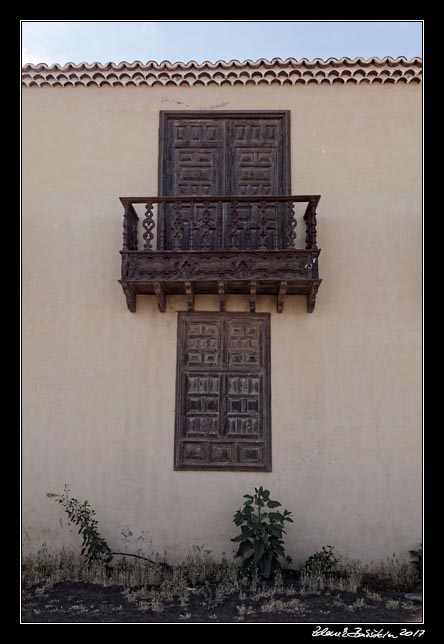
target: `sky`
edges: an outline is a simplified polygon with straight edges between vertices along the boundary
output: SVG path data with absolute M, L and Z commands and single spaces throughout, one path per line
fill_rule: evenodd
M 240 60 L 264 58 L 318 58 L 365 57 L 403 56 L 410 58 L 422 55 L 422 21 L 315 21 L 156 21 L 107 21 L 22 21 L 22 64 L 44 62 L 48 64 L 60 63 L 142 61 L 154 60 L 158 62 L 165 60 L 172 62 L 194 60 L 198 62 L 236 59 Z

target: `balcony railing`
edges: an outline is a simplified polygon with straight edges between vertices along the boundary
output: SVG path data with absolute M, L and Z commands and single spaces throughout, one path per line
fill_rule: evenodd
M 144 204 L 145 212 L 142 224 L 144 231 L 142 249 L 146 251 L 161 250 L 183 251 L 190 250 L 279 250 L 295 248 L 297 221 L 295 211 L 295 203 L 307 203 L 303 217 L 305 224 L 305 249 L 316 249 L 316 209 L 320 196 L 271 196 L 257 197 L 253 196 L 219 197 L 121 197 L 120 200 L 124 207 L 123 242 L 123 251 L 138 250 L 139 246 L 138 232 L 139 216 L 135 208 L 135 204 Z
M 266 196 L 254 195 L 222 197 L 192 196 L 164 197 L 120 197 L 124 210 L 121 284 L 126 296 L 129 310 L 135 311 L 137 294 L 156 294 L 160 311 L 165 311 L 167 294 L 185 293 L 187 297 L 189 310 L 193 310 L 195 293 L 215 293 L 219 295 L 221 311 L 225 309 L 225 296 L 230 293 L 248 293 L 250 297 L 250 310 L 255 311 L 256 294 L 276 294 L 278 311 L 282 312 L 285 295 L 302 294 L 307 295 L 307 307 L 309 312 L 314 310 L 316 294 L 321 282 L 318 273 L 318 259 L 320 251 L 317 246 L 316 208 L 320 199 L 319 195 Z M 298 231 L 302 231 L 304 241 L 301 245 Z

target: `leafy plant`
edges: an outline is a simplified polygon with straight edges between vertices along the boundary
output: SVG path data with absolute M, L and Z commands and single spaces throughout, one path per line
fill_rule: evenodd
M 230 540 L 239 544 L 235 557 L 242 558 L 242 569 L 250 575 L 259 575 L 264 578 L 268 578 L 281 568 L 280 558 L 285 558 L 288 563 L 292 560 L 285 556 L 283 534 L 285 534 L 284 522 L 293 522 L 290 512 L 284 509 L 283 513 L 274 509 L 281 507 L 281 503 L 270 499 L 270 491 L 260 487 L 255 489 L 254 495 L 245 494 L 243 498 L 245 499 L 243 507 L 236 512 L 233 518 L 235 525 L 241 527 L 241 534 Z
M 409 552 L 413 561 L 411 562 L 415 569 L 417 574 L 418 579 L 422 579 L 423 563 L 423 553 L 422 542 L 417 550 L 409 550 Z
M 335 555 L 333 546 L 328 545 L 322 547 L 321 551 L 317 551 L 307 559 L 302 569 L 305 574 L 316 575 L 325 575 L 331 572 L 340 561 L 340 558 Z
M 69 497 L 69 489 L 65 484 L 65 490 L 63 495 L 48 493 L 47 497 L 56 499 L 58 503 L 62 505 L 71 523 L 80 527 L 78 531 L 82 536 L 82 546 L 81 553 L 89 566 L 94 563 L 99 563 L 104 564 L 107 569 L 110 569 L 110 563 L 113 557 L 110 548 L 105 540 L 100 534 L 98 530 L 98 521 L 94 518 L 95 512 L 91 507 L 88 501 L 80 502 L 77 499 Z

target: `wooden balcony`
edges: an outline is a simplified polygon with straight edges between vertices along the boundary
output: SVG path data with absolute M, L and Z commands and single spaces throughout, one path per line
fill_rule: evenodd
M 313 313 L 319 284 L 318 259 L 320 252 L 316 240 L 316 208 L 321 196 L 255 196 L 211 197 L 201 196 L 120 198 L 124 210 L 121 284 L 125 294 L 129 311 L 136 312 L 136 295 L 156 295 L 160 312 L 165 312 L 167 294 L 186 294 L 188 311 L 194 311 L 194 294 L 218 294 L 220 311 L 225 311 L 227 297 L 231 294 L 248 294 L 251 313 L 256 311 L 256 296 L 261 294 L 276 295 L 277 312 L 282 312 L 286 295 L 305 295 L 307 299 L 307 311 Z M 297 233 L 302 227 L 305 233 L 304 248 L 298 247 Z M 300 204 L 306 204 L 299 219 L 295 211 Z M 144 207 L 144 214 L 139 216 L 137 210 Z M 143 239 L 142 247 L 139 251 L 139 238 Z

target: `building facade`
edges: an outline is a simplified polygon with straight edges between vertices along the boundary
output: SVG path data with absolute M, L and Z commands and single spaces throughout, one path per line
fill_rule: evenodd
M 218 556 L 232 553 L 233 515 L 244 495 L 262 484 L 295 515 L 285 545 L 296 562 L 328 543 L 342 554 L 365 562 L 407 552 L 421 541 L 421 60 L 383 59 L 243 62 L 28 66 L 23 67 L 23 430 L 23 541 L 25 549 L 79 545 L 77 535 L 45 493 L 63 491 L 65 483 L 77 499 L 88 499 L 96 511 L 102 533 L 113 546 L 150 549 L 178 559 L 194 545 L 205 546 Z

